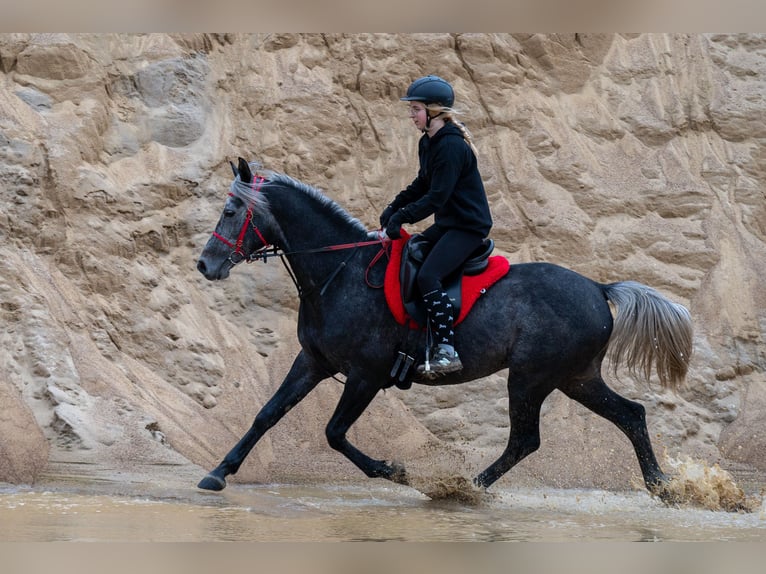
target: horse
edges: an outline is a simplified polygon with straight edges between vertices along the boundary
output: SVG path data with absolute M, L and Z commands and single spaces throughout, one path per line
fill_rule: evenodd
M 692 351 L 692 323 L 688 310 L 647 286 L 631 280 L 602 284 L 556 264 L 544 262 L 517 263 L 476 302 L 472 310 L 455 329 L 455 343 L 463 363 L 463 370 L 433 379 L 414 380 L 417 385 L 452 385 L 474 380 L 507 369 L 508 410 L 510 426 L 508 442 L 500 456 L 473 479 L 474 488 L 483 491 L 540 446 L 539 422 L 542 403 L 555 388 L 617 426 L 631 441 L 648 491 L 662 499 L 670 477 L 662 471 L 652 448 L 643 405 L 615 393 L 602 378 L 602 361 L 611 359 L 616 374 L 617 364 L 624 363 L 630 374 L 650 380 L 653 367 L 663 388 L 675 389 L 685 380 Z M 404 464 L 371 458 L 347 439 L 347 432 L 381 390 L 392 386 L 390 365 L 401 343 L 403 326 L 393 319 L 382 291 L 365 284 L 364 275 L 390 240 L 366 227 L 321 191 L 287 175 L 260 169 L 239 157 L 237 165 L 230 161 L 234 177 L 221 215 L 197 262 L 197 268 L 209 281 L 224 280 L 238 263 L 280 255 L 297 289 L 300 301 L 297 323 L 300 349 L 281 385 L 257 413 L 251 427 L 223 459 L 198 485 L 200 489 L 219 491 L 226 487 L 226 477 L 235 473 L 260 438 L 324 379 L 345 375 L 343 392 L 326 428 L 326 441 L 370 478 L 380 477 L 407 486 L 408 478 Z

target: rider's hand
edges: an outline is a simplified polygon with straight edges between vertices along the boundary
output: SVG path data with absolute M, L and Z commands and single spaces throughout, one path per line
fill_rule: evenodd
M 387 236 L 391 239 L 401 239 L 401 227 L 403 222 L 402 215 L 401 211 L 397 211 L 389 217 L 385 226 L 385 231 Z
M 381 228 L 385 228 L 388 222 L 390 217 L 396 212 L 396 208 L 393 207 L 390 203 L 384 210 L 381 214 L 379 219 Z

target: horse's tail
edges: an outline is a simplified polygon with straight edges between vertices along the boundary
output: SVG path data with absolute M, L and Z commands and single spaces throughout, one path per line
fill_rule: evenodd
M 610 339 L 608 353 L 614 371 L 623 359 L 632 374 L 643 374 L 646 380 L 650 379 L 653 364 L 663 388 L 676 389 L 684 380 L 687 373 L 692 351 L 693 328 L 689 311 L 682 305 L 674 303 L 652 288 L 632 281 L 601 285 L 606 297 L 616 308 L 613 331 Z

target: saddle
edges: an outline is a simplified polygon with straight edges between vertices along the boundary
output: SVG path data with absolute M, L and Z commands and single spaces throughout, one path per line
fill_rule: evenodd
M 404 246 L 400 267 L 400 287 L 403 305 L 410 318 L 420 325 L 426 325 L 427 313 L 417 282 L 417 273 L 433 246 L 426 238 L 420 235 L 413 235 Z M 481 245 L 471 254 L 461 267 L 442 281 L 442 286 L 450 299 L 453 306 L 454 317 L 458 319 L 462 306 L 462 295 L 461 291 L 463 276 L 477 275 L 487 269 L 490 255 L 494 248 L 494 241 L 486 238 Z
M 399 324 L 409 324 L 412 329 L 424 327 L 427 322 L 427 314 L 416 280 L 417 272 L 428 254 L 431 246 L 424 237 L 417 235 L 411 236 L 402 230 L 402 238 L 393 242 L 385 280 L 385 294 L 390 310 Z M 453 304 L 456 326 L 464 319 L 473 305 L 488 288 L 508 272 L 510 265 L 505 257 L 491 255 L 494 249 L 494 241 L 486 238 L 481 246 L 475 250 L 463 265 L 443 281 L 443 286 Z

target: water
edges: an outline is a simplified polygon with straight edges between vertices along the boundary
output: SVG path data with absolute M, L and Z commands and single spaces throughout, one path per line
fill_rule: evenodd
M 365 479 L 342 485 L 231 485 L 221 493 L 199 492 L 187 479 L 171 484 L 109 481 L 60 483 L 30 487 L 0 486 L 0 541 L 196 542 L 201 541 L 317 542 L 334 541 L 540 541 L 545 542 L 620 541 L 766 541 L 766 508 L 762 503 L 751 512 L 728 512 L 694 508 L 669 508 L 643 491 L 615 492 L 596 490 L 501 488 L 477 504 L 430 500 L 415 490 L 381 481 Z

